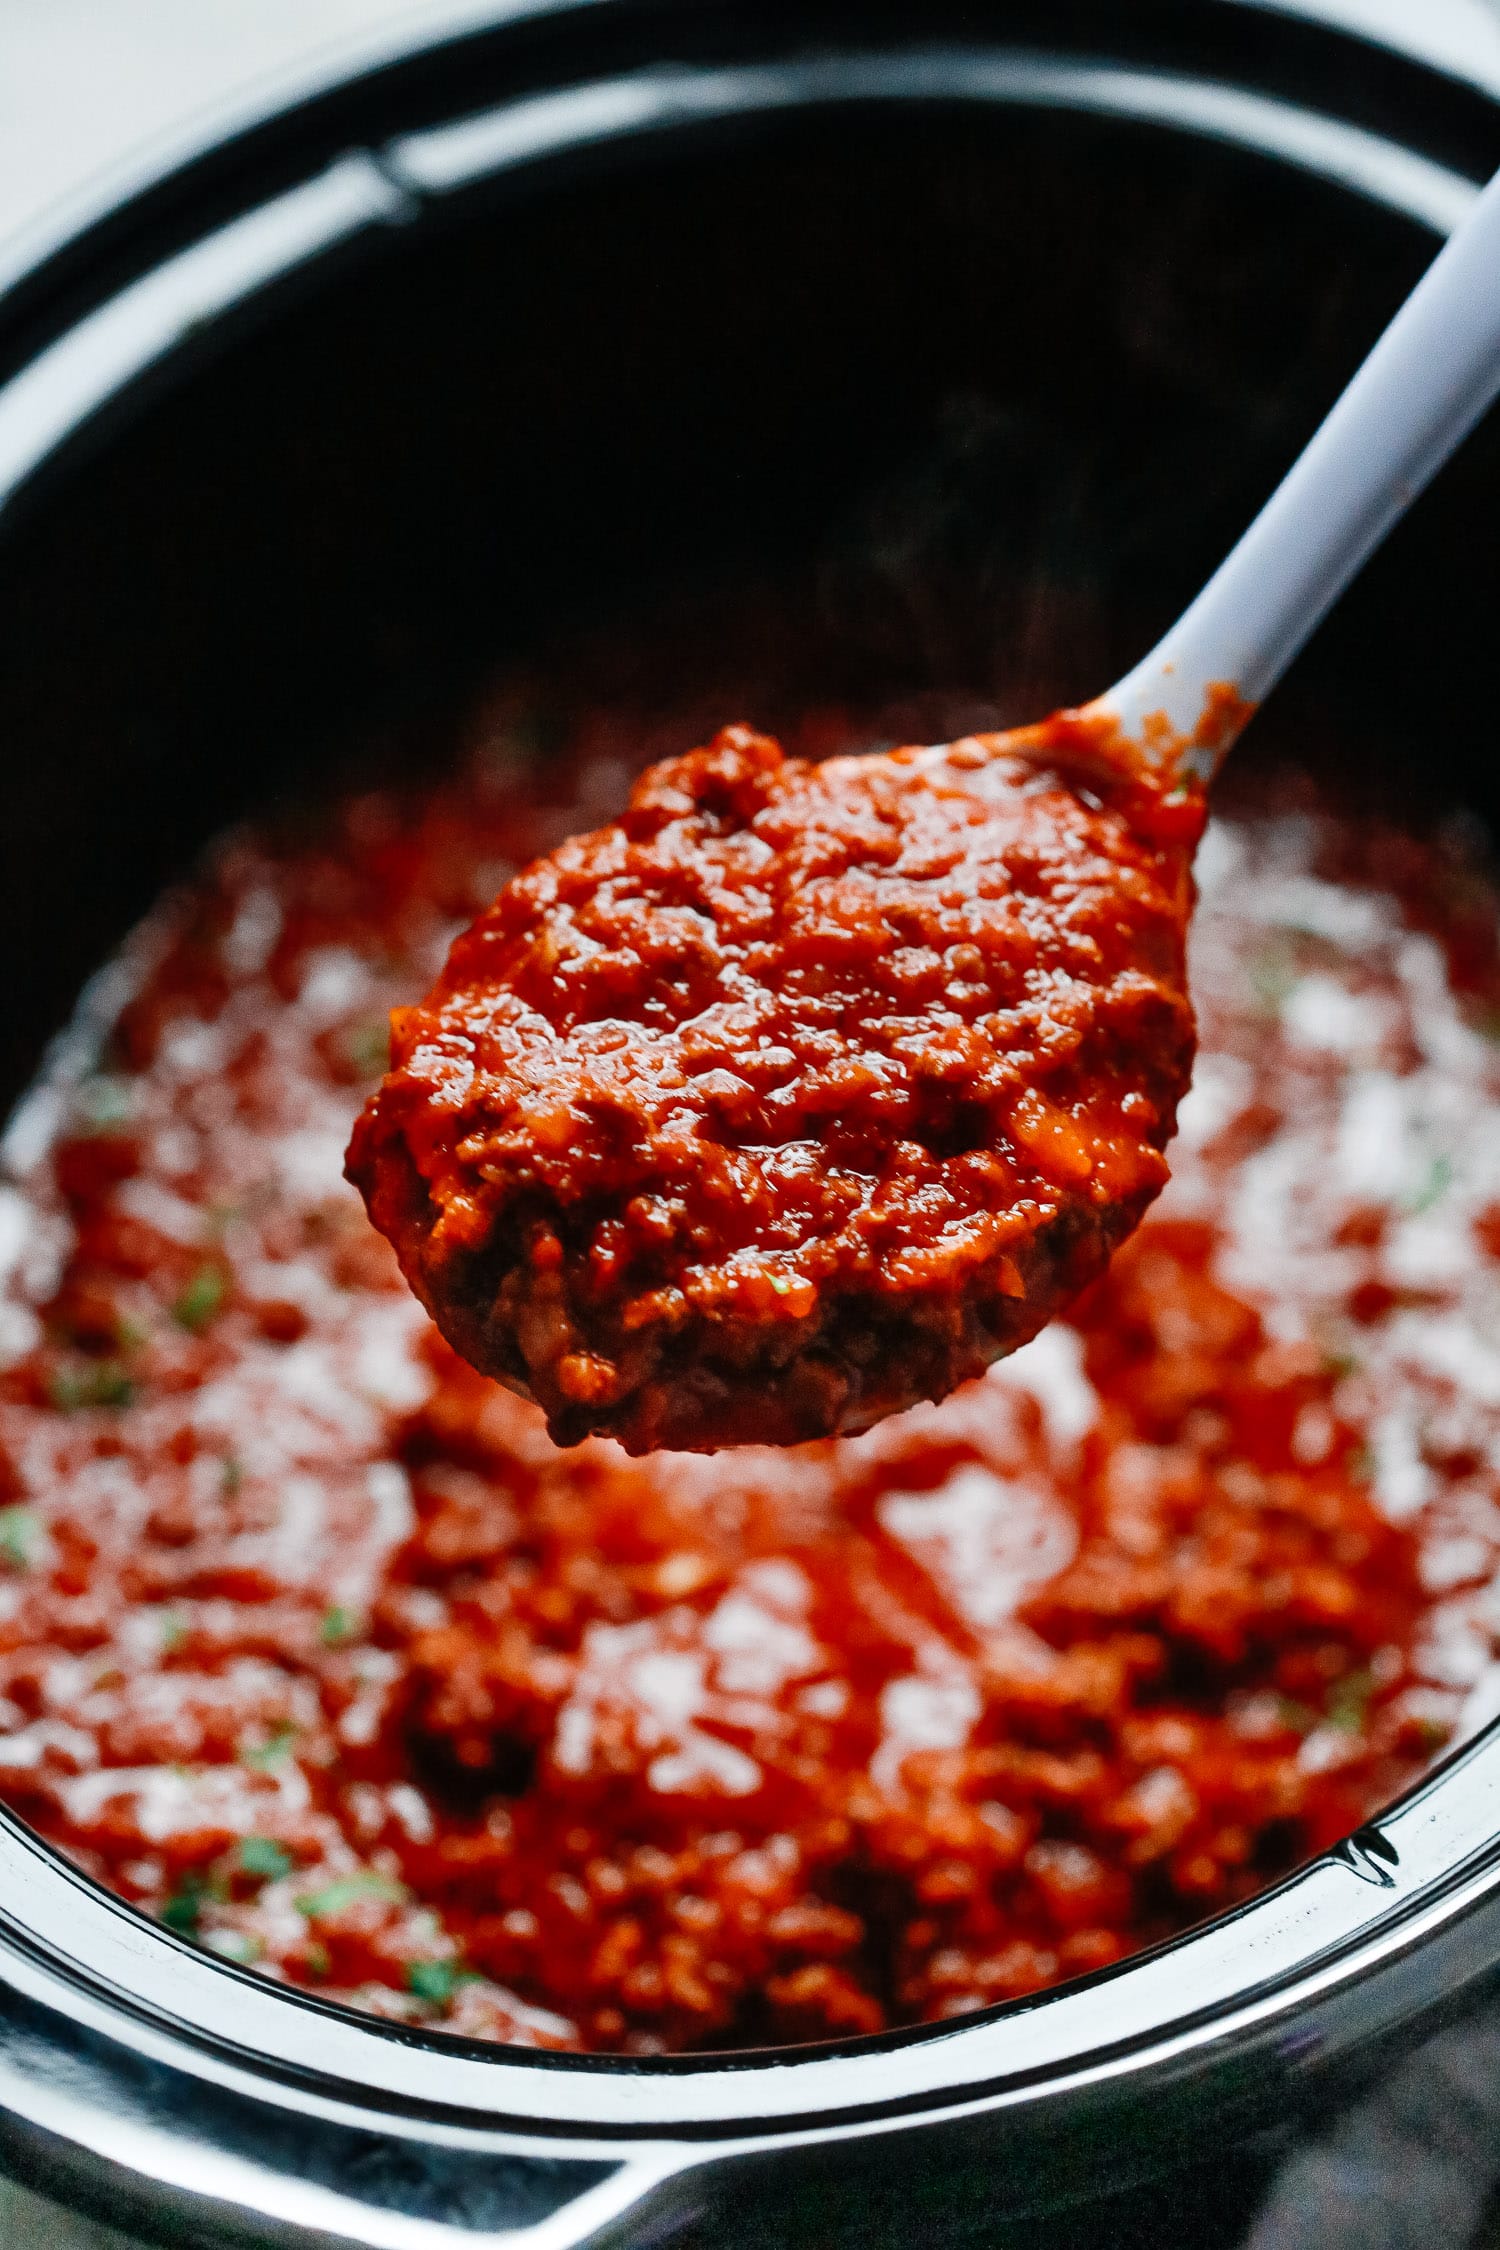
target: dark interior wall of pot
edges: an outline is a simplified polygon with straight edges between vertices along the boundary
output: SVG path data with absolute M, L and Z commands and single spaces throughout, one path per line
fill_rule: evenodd
M 1266 161 L 1149 129 L 1013 111 L 908 108 L 782 120 L 533 174 L 522 186 L 431 212 L 222 337 L 190 340 L 179 367 L 57 464 L 0 536 L 0 604 L 9 649 L 0 688 L 1 1093 L 15 1092 L 84 974 L 216 824 L 291 784 L 366 726 L 454 696 L 488 666 L 567 617 L 627 605 L 647 588 L 799 575 L 821 606 L 830 673 L 969 690 L 1009 716 L 1094 690 L 1131 659 L 1189 593 L 1294 452 L 1434 247 L 1418 227 Z M 1324 634 L 1263 732 L 1270 748 L 1309 733 L 1417 755 L 1426 791 L 1484 796 L 1498 446 L 1483 432 Z

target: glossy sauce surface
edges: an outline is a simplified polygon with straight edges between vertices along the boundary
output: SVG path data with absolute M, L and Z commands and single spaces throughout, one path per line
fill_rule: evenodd
M 572 840 L 524 870 L 458 940 L 428 998 L 396 1013 L 392 1070 L 357 1122 L 348 1168 L 418 1295 L 464 1358 L 540 1402 L 559 1442 L 608 1434 L 632 1451 L 800 1441 L 859 1429 L 924 1398 L 939 1398 L 1030 1337 L 1093 1277 L 1157 1192 L 1194 1045 L 1183 952 L 1202 797 L 1138 782 L 1111 797 L 979 739 L 873 757 L 787 758 L 778 743 L 741 726 L 642 775 L 620 820 Z
M 222 1956 L 404 2019 L 475 2036 L 641 2052 L 829 2036 L 954 2015 L 1104 1964 L 1248 1893 L 1351 1826 L 1491 1705 L 1500 1492 L 1500 1067 L 1495 893 L 1461 844 L 1340 821 L 1294 791 L 1209 831 L 1192 961 L 1202 1047 L 1165 1196 L 1071 1318 L 951 1397 L 843 1441 L 635 1459 L 604 1439 L 556 1449 L 537 1409 L 475 1375 L 432 1330 L 339 1170 L 352 1119 L 384 1064 L 384 1019 L 515 867 L 618 808 L 649 738 L 620 717 L 584 719 L 540 768 L 513 704 L 499 704 L 453 782 L 344 800 L 322 821 L 242 833 L 136 937 L 94 998 L 113 1028 L 37 1090 L 11 1128 L 0 1222 L 7 1276 L 0 1326 L 0 1795 L 104 1881 Z M 849 741 L 826 712 L 807 728 L 822 749 Z

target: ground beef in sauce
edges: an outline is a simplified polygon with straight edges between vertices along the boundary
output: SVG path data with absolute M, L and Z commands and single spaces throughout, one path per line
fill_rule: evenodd
M 393 1068 L 358 1120 L 348 1168 L 414 1289 L 463 1357 L 541 1403 L 559 1443 L 607 1434 L 634 1452 L 827 1437 L 948 1392 L 1030 1337 L 1097 1273 L 1167 1179 L 1164 1151 L 1192 1063 L 1184 930 L 1201 799 L 1167 813 L 1138 785 L 1126 810 L 979 740 L 873 758 L 787 759 L 774 741 L 739 726 L 641 776 L 623 816 L 524 869 L 455 944 L 433 993 L 393 1018 Z
M 1295 794 L 1210 829 L 1192 954 L 1203 1044 L 1166 1195 L 1069 1318 L 953 1396 L 837 1442 L 631 1459 L 609 1440 L 555 1448 L 538 1410 L 478 1376 L 433 1331 L 339 1171 L 352 1116 L 385 1065 L 385 1018 L 513 869 L 623 801 L 629 729 L 583 724 L 532 781 L 506 716 L 457 778 L 413 795 L 353 795 L 319 827 L 241 833 L 125 949 L 102 1055 L 62 1066 L 12 1124 L 0 1208 L 0 1796 L 103 1882 L 226 1959 L 401 2020 L 491 2039 L 636 2052 L 814 2038 L 950 2017 L 1099 1966 L 1247 1895 L 1386 1800 L 1451 1732 L 1488 1711 L 1500 1539 L 1500 1095 L 1494 893 L 1459 847 L 1342 823 Z

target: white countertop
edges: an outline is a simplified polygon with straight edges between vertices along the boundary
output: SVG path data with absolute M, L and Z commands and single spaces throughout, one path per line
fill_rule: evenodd
M 453 0 L 0 0 L 0 265 L 6 242 L 59 231 L 95 182 L 122 177 L 154 149 L 167 148 L 205 112 L 229 108 L 307 58 L 376 52 L 403 28 L 453 15 Z M 1320 11 L 1467 75 L 1500 93 L 1500 0 L 1319 0 Z M 74 2220 L 0 2181 L 0 2250 L 130 2250 L 120 2235 Z M 463 0 L 476 19 L 505 13 L 505 0 Z M 1260 0 L 1260 4 L 1302 13 L 1306 0 Z

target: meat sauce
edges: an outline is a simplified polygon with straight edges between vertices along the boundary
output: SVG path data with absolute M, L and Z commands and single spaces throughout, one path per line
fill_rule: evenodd
M 429 998 L 395 1015 L 393 1069 L 357 1123 L 348 1168 L 418 1295 L 464 1358 L 540 1402 L 558 1442 L 607 1434 L 633 1451 L 803 1440 L 856 1430 L 919 1400 L 940 1398 L 1030 1337 L 1097 1273 L 1167 1178 L 1164 1154 L 1194 1050 L 1183 950 L 1202 795 L 1138 780 L 1109 798 L 982 738 L 876 756 L 788 760 L 776 742 L 740 726 L 643 774 L 623 816 L 528 866 L 457 941 Z
M 950 2017 L 1095 1969 L 1239 1899 L 1341 1835 L 1492 1708 L 1500 1490 L 1500 1008 L 1495 894 L 1461 843 L 1343 821 L 1302 795 L 1213 824 L 1203 846 L 1192 964 L 1202 1046 L 1164 1197 L 1073 1312 L 974 1383 L 853 1438 L 635 1459 L 605 1438 L 558 1450 L 537 1408 L 475 1374 L 432 1328 L 340 1170 L 353 1117 L 385 1067 L 387 1010 L 436 975 L 453 938 L 517 866 L 612 813 L 658 735 L 582 720 L 539 766 L 512 704 L 499 704 L 451 780 L 347 797 L 318 821 L 241 832 L 153 916 L 87 998 L 79 1030 L 11 1124 L 0 1210 L 0 1796 L 96 1877 L 214 1954 L 382 2015 L 484 2039 L 640 2053 L 818 2038 Z M 791 747 L 847 748 L 826 712 Z

